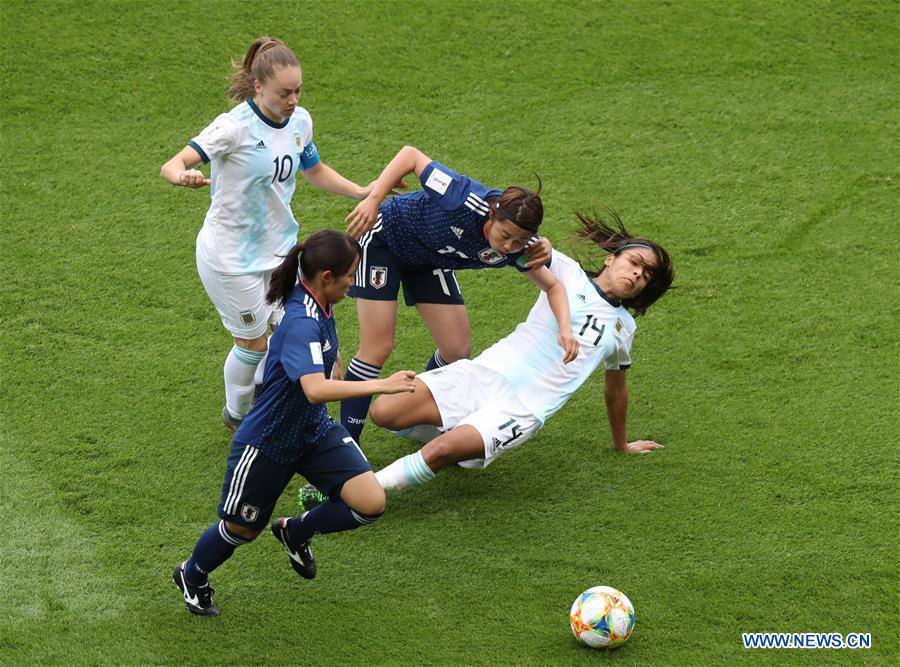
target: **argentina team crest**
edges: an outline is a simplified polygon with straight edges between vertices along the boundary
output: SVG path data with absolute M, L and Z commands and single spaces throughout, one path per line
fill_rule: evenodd
M 377 289 L 381 288 L 386 284 L 387 280 L 388 268 L 383 266 L 371 266 L 369 273 L 369 282 L 371 286 Z
M 498 253 L 489 247 L 479 251 L 479 258 L 483 263 L 491 265 L 496 264 L 504 260 L 505 256 Z
M 253 522 L 257 519 L 259 512 L 259 508 L 246 503 L 241 506 L 240 514 L 243 519 L 249 522 Z

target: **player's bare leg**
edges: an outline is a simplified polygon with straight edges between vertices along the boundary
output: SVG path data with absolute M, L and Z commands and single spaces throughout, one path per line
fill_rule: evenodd
M 438 348 L 436 357 L 429 364 L 429 369 L 447 364 L 460 359 L 468 358 L 471 351 L 471 337 L 469 321 L 467 311 L 464 305 L 420 303 L 416 307 L 429 330 Z
M 372 366 L 381 367 L 390 355 L 393 349 L 398 305 L 396 301 L 382 301 L 358 298 L 356 300 L 358 319 L 360 326 L 360 346 L 355 358 Z
M 375 424 L 387 429 L 397 431 L 421 424 L 442 425 L 440 413 L 431 393 L 426 384 L 417 378 L 415 382 L 415 389 L 413 393 L 405 393 L 380 396 L 373 404 L 370 411 L 371 418 Z

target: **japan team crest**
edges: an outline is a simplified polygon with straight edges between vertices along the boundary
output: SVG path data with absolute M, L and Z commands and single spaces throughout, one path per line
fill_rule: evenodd
M 504 260 L 506 257 L 496 252 L 492 248 L 488 247 L 479 252 L 479 258 L 483 263 L 491 265 L 496 264 Z
M 245 503 L 241 507 L 240 514 L 243 519 L 249 522 L 255 521 L 258 516 L 259 512 L 259 508 Z
M 372 287 L 378 289 L 384 286 L 387 281 L 388 268 L 383 266 L 371 266 L 369 273 L 369 282 Z

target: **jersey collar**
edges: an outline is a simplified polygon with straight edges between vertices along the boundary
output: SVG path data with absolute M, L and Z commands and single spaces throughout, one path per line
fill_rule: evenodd
M 585 274 L 589 281 L 596 291 L 600 297 L 604 299 L 606 302 L 615 307 L 621 307 L 622 303 L 621 300 L 613 299 L 603 291 L 591 277 L 586 271 Z
M 315 302 L 319 308 L 322 313 L 327 317 L 332 317 L 332 309 L 330 303 L 328 308 L 324 308 L 313 291 L 306 282 L 301 279 L 300 284 L 304 290 L 308 293 Z
M 247 98 L 247 103 L 250 107 L 253 110 L 260 120 L 271 127 L 278 129 L 284 128 L 289 122 L 290 118 L 286 118 L 282 123 L 276 123 L 265 115 L 251 98 Z

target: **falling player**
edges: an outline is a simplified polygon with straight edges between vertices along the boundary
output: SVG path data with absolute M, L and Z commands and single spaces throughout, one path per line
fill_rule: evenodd
M 471 361 L 465 359 L 419 375 L 413 394 L 381 397 L 373 404 L 371 414 L 374 423 L 396 431 L 419 425 L 431 425 L 444 431 L 415 453 L 398 459 L 375 475 L 386 491 L 428 483 L 440 469 L 457 462 L 464 467 L 482 467 L 531 438 L 551 415 L 558 411 L 601 363 L 605 368 L 604 396 L 614 449 L 645 454 L 663 445 L 647 440 L 628 441 L 626 435 L 627 404 L 626 370 L 630 365 L 635 322 L 631 312 L 640 316 L 668 290 L 675 274 L 667 252 L 654 241 L 633 237 L 613 213 L 614 226 L 580 215 L 580 236 L 609 252 L 599 273 L 587 273 L 576 261 L 555 250 L 549 269 L 567 288 L 573 333 L 581 344 L 577 359 L 566 365 L 561 351 L 554 343 L 560 331 L 541 294 L 524 323 Z

